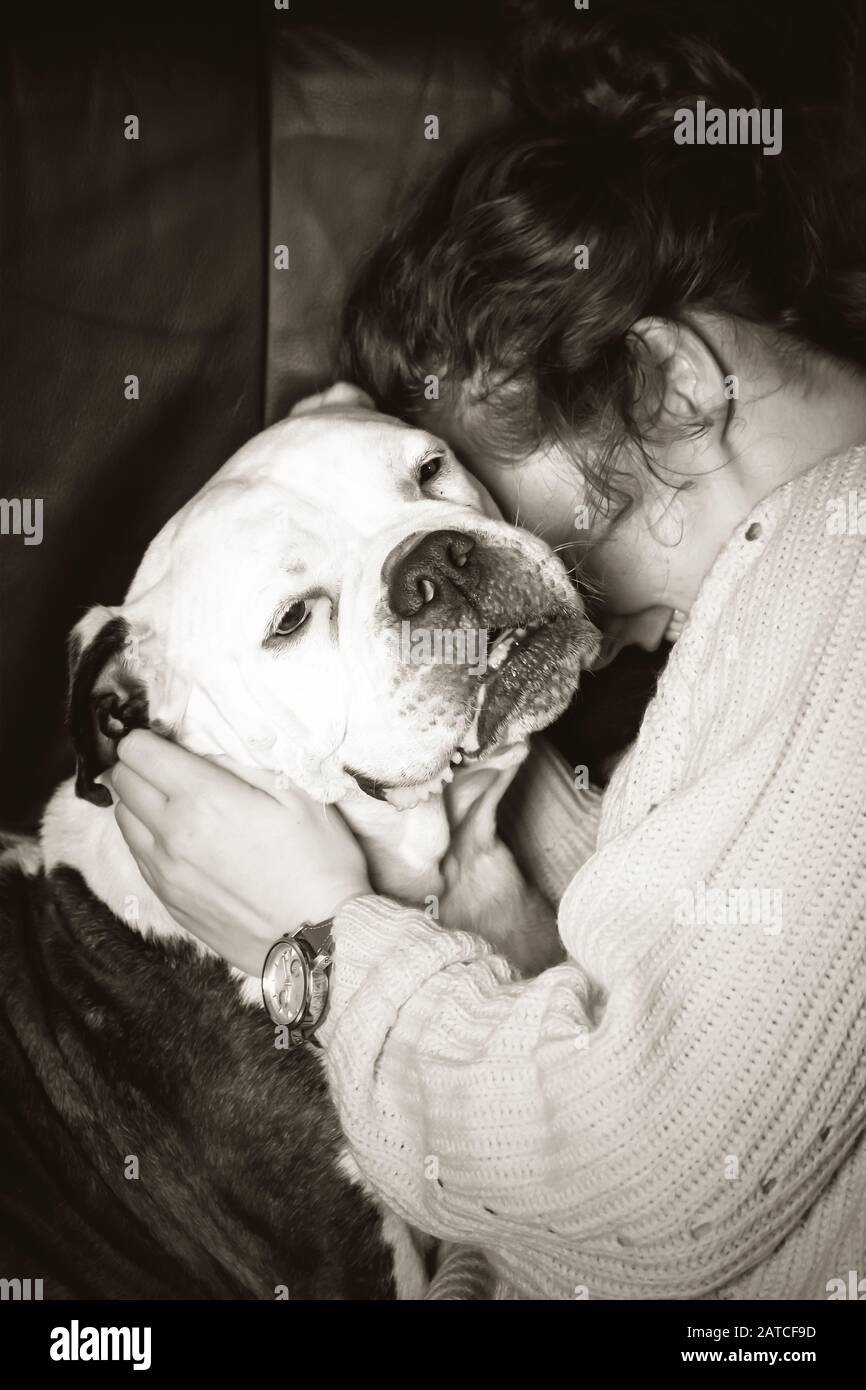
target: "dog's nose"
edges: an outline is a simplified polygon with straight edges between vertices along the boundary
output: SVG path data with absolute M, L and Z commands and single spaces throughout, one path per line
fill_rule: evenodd
M 475 540 L 465 533 L 452 530 L 442 530 L 425 534 L 402 556 L 392 568 L 387 580 L 389 602 L 393 613 L 400 618 L 414 617 L 437 604 L 447 604 L 462 593 L 461 573 L 465 568 L 475 547 Z

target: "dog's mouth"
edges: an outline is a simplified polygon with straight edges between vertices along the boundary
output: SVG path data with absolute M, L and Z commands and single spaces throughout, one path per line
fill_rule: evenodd
M 593 659 L 598 649 L 598 635 L 579 607 L 563 605 L 543 616 L 523 622 L 515 628 L 502 630 L 488 651 L 488 672 L 483 684 L 483 695 L 478 722 L 478 741 L 482 755 L 506 736 L 526 734 L 551 722 L 564 710 L 578 684 L 581 669 Z
M 441 793 L 461 766 L 483 758 L 498 746 L 517 741 L 553 722 L 566 708 L 578 684 L 581 669 L 591 664 L 599 650 L 600 636 L 575 599 L 574 603 L 561 602 L 540 613 L 524 615 L 507 625 L 490 623 L 477 629 L 485 635 L 486 659 L 473 679 L 471 692 L 458 722 L 460 731 L 440 767 L 430 777 L 380 781 L 350 767 L 345 768 L 363 792 L 404 810 Z

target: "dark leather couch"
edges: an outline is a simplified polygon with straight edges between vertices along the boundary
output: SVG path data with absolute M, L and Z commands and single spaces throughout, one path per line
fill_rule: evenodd
M 32 6 L 7 19 L 0 96 L 2 235 L 1 496 L 44 500 L 44 539 L 30 547 L 18 536 L 0 536 L 0 825 L 32 827 L 46 796 L 71 767 L 63 726 L 66 633 L 88 605 L 120 600 L 146 544 L 159 527 L 245 439 L 331 377 L 338 305 L 351 267 L 384 226 L 407 186 L 506 106 L 492 79 L 491 54 L 503 20 L 499 0 L 437 0 L 435 5 L 292 0 L 289 9 L 251 0 L 227 5 Z M 796 85 L 816 80 L 815 45 L 785 2 L 773 0 L 782 41 L 773 61 L 789 63 Z M 846 99 L 839 64 L 852 56 L 847 39 L 821 78 L 829 92 Z M 655 663 L 628 657 L 627 678 L 645 695 Z M 439 116 L 439 142 L 424 139 L 424 116 Z M 132 373 L 140 379 L 139 400 L 126 400 L 123 381 Z M 290 269 L 274 269 L 273 247 L 289 247 Z M 124 139 L 125 117 L 139 117 L 139 140 Z

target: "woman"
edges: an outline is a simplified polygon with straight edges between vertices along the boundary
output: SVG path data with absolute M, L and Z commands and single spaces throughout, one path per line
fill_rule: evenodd
M 865 260 L 854 198 L 834 168 L 813 179 L 809 128 L 785 114 L 784 153 L 774 158 L 757 146 L 688 146 L 674 142 L 675 113 L 703 96 L 724 110 L 761 104 L 733 73 L 696 41 L 670 41 L 663 64 L 638 63 L 653 92 L 616 87 L 623 49 L 597 24 L 569 54 L 574 82 L 551 89 L 543 42 L 520 73 L 520 90 L 537 113 L 524 125 L 490 137 L 439 178 L 368 266 L 346 312 L 349 372 L 381 404 L 445 435 L 512 518 L 543 533 L 605 598 L 608 658 L 629 641 L 651 647 L 680 634 L 637 738 L 603 797 L 574 796 L 562 767 L 545 753 L 516 838 L 540 880 L 564 890 L 559 919 L 566 963 L 519 983 L 472 933 L 448 933 L 419 912 L 372 895 L 361 856 L 343 823 L 298 796 L 293 814 L 222 771 L 143 732 L 124 740 L 114 778 L 118 820 L 145 874 L 177 919 L 235 964 L 255 973 L 280 932 L 335 916 L 330 1010 L 320 1032 L 341 1121 L 367 1179 L 401 1215 L 437 1236 L 484 1247 L 501 1277 L 502 1297 L 826 1297 L 830 1281 L 866 1264 L 866 520 Z M 169 803 L 190 826 L 181 849 L 163 835 Z M 243 844 L 218 834 L 219 821 L 248 826 Z M 213 812 L 197 837 L 195 806 L 206 796 Z

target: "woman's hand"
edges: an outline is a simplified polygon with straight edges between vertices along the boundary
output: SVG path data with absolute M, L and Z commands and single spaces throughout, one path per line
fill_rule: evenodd
M 210 760 L 191 753 L 149 731 L 135 730 L 118 743 L 118 762 L 108 776 L 117 798 L 115 818 L 144 878 L 177 921 L 231 963 L 252 974 L 260 973 L 267 947 L 285 931 L 330 917 L 345 901 L 371 891 L 364 855 L 337 810 L 316 803 L 299 791 L 279 802 Z

